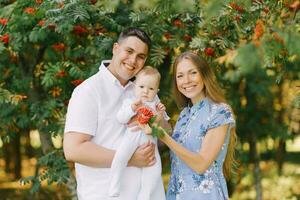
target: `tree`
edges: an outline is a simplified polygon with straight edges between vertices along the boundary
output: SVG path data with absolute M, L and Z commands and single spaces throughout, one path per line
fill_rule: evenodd
M 175 57 L 183 51 L 191 49 L 203 55 L 210 63 L 227 92 L 228 97 L 237 116 L 237 131 L 242 142 L 250 145 L 250 159 L 255 163 L 256 169 L 258 199 L 261 199 L 259 160 L 260 155 L 256 148 L 256 142 L 270 137 L 284 140 L 289 137 L 287 128 L 280 117 L 285 110 L 276 110 L 274 106 L 275 96 L 274 88 L 286 80 L 299 79 L 300 34 L 297 29 L 299 22 L 299 1 L 265 1 L 261 0 L 245 1 L 194 1 L 194 7 L 190 10 L 178 11 L 171 0 L 160 0 L 154 3 L 148 8 L 136 8 L 134 1 L 119 1 L 114 10 L 108 9 L 99 1 L 71 0 L 62 1 L 38 0 L 29 0 L 10 1 L 6 0 L 1 2 L 0 21 L 0 69 L 3 74 L 0 78 L 0 84 L 3 89 L 0 90 L 0 116 L 4 119 L 0 123 L 2 140 L 6 141 L 16 136 L 35 129 L 39 130 L 41 136 L 43 156 L 39 159 L 36 176 L 23 179 L 23 183 L 33 182 L 33 192 L 39 188 L 41 180 L 48 180 L 49 185 L 54 182 L 63 183 L 70 181 L 71 174 L 67 164 L 62 155 L 62 149 L 54 149 L 50 138 L 63 133 L 64 118 L 68 101 L 74 88 L 86 78 L 97 71 L 100 60 L 111 57 L 111 48 L 121 30 L 130 26 L 143 28 L 151 37 L 154 43 L 147 63 L 158 68 L 163 76 L 160 94 L 171 116 L 176 116 L 177 112 L 171 93 L 171 65 Z M 19 102 L 13 105 L 9 102 Z M 18 95 L 13 95 L 9 91 Z

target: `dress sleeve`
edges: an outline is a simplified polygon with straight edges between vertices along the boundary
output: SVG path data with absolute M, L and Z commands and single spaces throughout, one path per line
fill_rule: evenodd
M 208 128 L 209 129 L 215 128 L 223 125 L 230 124 L 231 126 L 235 126 L 235 121 L 232 110 L 231 109 L 228 105 L 224 104 L 215 105 L 217 106 L 212 109 L 212 114 Z
M 137 113 L 133 111 L 131 107 L 131 106 L 133 102 L 133 100 L 128 98 L 126 100 L 125 98 L 120 109 L 117 113 L 117 119 L 120 123 L 125 124 Z

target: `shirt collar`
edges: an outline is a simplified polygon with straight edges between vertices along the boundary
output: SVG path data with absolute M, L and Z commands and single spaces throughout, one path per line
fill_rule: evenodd
M 105 77 L 106 77 L 108 81 L 112 82 L 113 83 L 118 86 L 122 87 L 125 89 L 129 87 L 129 86 L 133 86 L 133 82 L 132 81 L 128 81 L 128 83 L 123 87 L 118 79 L 110 72 L 107 68 L 111 61 L 112 60 L 103 60 L 100 65 L 99 70 L 100 72 L 105 74 L 104 78 Z

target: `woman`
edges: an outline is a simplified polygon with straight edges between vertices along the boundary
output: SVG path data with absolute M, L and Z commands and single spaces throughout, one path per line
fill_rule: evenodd
M 185 52 L 176 59 L 173 66 L 175 97 L 179 107 L 183 109 L 177 121 L 172 137 L 166 134 L 160 139 L 172 150 L 171 155 L 171 175 L 167 195 L 167 200 L 223 200 L 228 199 L 228 193 L 225 178 L 229 177 L 234 159 L 234 149 L 236 138 L 235 129 L 234 131 L 235 122 L 231 108 L 227 105 L 221 90 L 217 83 L 213 72 L 203 58 L 191 52 Z

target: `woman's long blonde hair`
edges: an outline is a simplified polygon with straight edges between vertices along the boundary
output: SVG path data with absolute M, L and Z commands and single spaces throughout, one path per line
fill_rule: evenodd
M 224 94 L 217 81 L 214 73 L 212 69 L 208 65 L 204 58 L 192 52 L 188 51 L 183 53 L 177 57 L 173 65 L 173 88 L 176 102 L 179 108 L 182 109 L 187 106 L 192 104 L 190 99 L 184 96 L 178 89 L 176 79 L 177 67 L 178 63 L 184 59 L 191 61 L 194 65 L 198 67 L 198 70 L 201 75 L 204 84 L 204 88 L 203 88 L 205 96 L 212 100 L 213 102 L 218 103 L 227 103 Z M 235 153 L 235 149 L 237 138 L 235 128 L 231 128 L 229 141 L 228 148 L 225 160 L 223 164 L 223 172 L 226 179 L 229 179 L 233 170 L 231 169 L 237 164 L 234 157 Z

